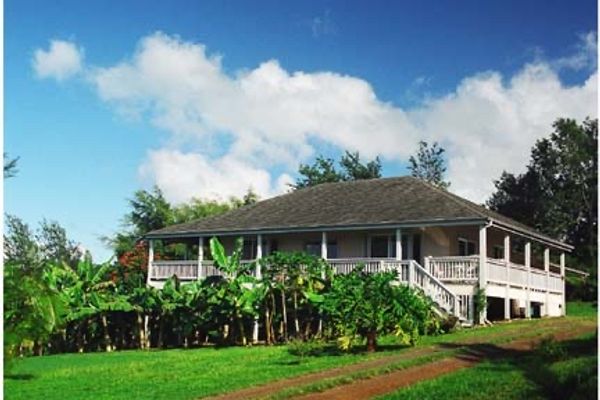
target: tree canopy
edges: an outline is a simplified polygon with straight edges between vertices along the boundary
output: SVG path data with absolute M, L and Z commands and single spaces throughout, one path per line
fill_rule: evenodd
M 412 176 L 421 179 L 442 189 L 448 189 L 450 182 L 444 180 L 446 169 L 446 162 L 443 155 L 445 151 L 436 141 L 430 146 L 426 141 L 420 141 L 418 151 L 416 155 L 409 158 L 410 167 L 408 167 Z
M 554 130 L 549 137 L 539 140 L 532 149 L 529 163 L 525 172 L 517 175 L 505 171 L 495 183 L 496 191 L 486 203 L 491 209 L 518 220 L 554 237 L 560 238 L 575 246 L 570 262 L 575 266 L 595 274 L 597 267 L 597 149 L 598 142 L 597 129 L 597 119 L 587 119 L 580 124 L 571 119 L 558 119 L 553 125 Z
M 365 163 L 361 162 L 359 152 L 351 152 L 347 151 L 341 157 L 338 163 L 339 169 L 336 168 L 334 159 L 326 158 L 322 156 L 318 156 L 312 165 L 304 164 L 300 164 L 298 171 L 300 176 L 292 187 L 297 189 L 314 186 L 324 183 L 347 181 L 366 179 L 381 178 L 381 163 L 379 157 Z

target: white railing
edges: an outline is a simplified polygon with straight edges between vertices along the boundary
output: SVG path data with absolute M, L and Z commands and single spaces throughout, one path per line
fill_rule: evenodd
M 463 313 L 459 304 L 459 300 L 457 296 L 437 278 L 415 261 L 411 260 L 409 265 L 408 284 L 411 286 L 415 286 L 423 290 L 426 295 L 428 296 L 443 309 L 447 312 L 455 315 L 465 320 L 469 318 L 465 308 L 465 313 Z
M 151 266 L 150 271 L 150 278 L 156 280 L 168 279 L 174 275 L 176 275 L 179 279 L 184 280 L 197 279 L 198 273 L 198 261 L 172 260 L 174 261 L 154 261 Z
M 181 280 L 195 280 L 199 278 L 204 278 L 212 276 L 222 276 L 225 274 L 215 266 L 213 261 L 209 260 L 204 260 L 199 268 L 198 261 L 192 260 L 161 260 L 159 261 L 154 261 L 150 269 L 150 276 L 152 280 L 165 280 L 175 275 Z M 242 260 L 240 264 L 245 265 L 252 264 L 255 260 Z M 254 274 L 254 270 L 251 272 Z
M 425 265 L 432 275 L 443 281 L 474 281 L 478 279 L 479 261 L 479 256 L 449 256 L 447 257 L 427 257 L 425 260 Z
M 332 267 L 334 274 L 347 274 L 354 270 L 357 266 L 362 265 L 365 272 L 372 273 L 392 271 L 396 270 L 402 275 L 402 270 L 407 268 L 409 261 L 407 260 L 398 260 L 386 258 L 349 258 L 345 259 L 328 259 L 327 262 Z M 406 266 L 403 268 L 402 265 Z
M 533 290 L 541 291 L 562 292 L 562 276 L 553 272 L 549 272 L 535 268 L 530 268 L 528 273 L 527 267 L 510 262 L 508 263 L 501 259 L 488 258 L 486 264 L 488 273 L 487 278 L 489 282 L 496 283 L 504 285 L 508 284 L 515 287 L 526 288 L 528 287 Z M 507 273 L 507 265 L 508 267 L 508 276 Z

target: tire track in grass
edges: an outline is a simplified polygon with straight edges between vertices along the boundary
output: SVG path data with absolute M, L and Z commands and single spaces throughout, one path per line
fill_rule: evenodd
M 405 350 L 400 354 L 383 356 L 377 359 L 359 362 L 341 367 L 306 374 L 271 382 L 265 384 L 205 398 L 211 400 L 237 400 L 270 397 L 293 387 L 300 387 L 321 381 L 341 377 L 362 371 L 372 369 L 382 368 L 399 362 L 421 357 L 431 356 L 448 350 L 439 345 L 431 345 L 426 347 L 414 348 Z M 457 346 L 461 346 L 485 342 L 495 338 L 510 337 L 518 334 L 513 328 L 506 331 L 494 332 L 484 337 L 469 337 L 455 341 Z M 535 327 L 536 331 L 555 330 L 573 325 L 571 321 L 563 320 L 547 320 L 538 322 Z
M 530 352 L 537 341 L 529 339 L 518 339 L 506 344 L 495 346 L 483 344 L 470 349 L 466 352 L 437 361 L 404 369 L 362 380 L 358 380 L 348 384 L 339 386 L 317 393 L 313 393 L 293 398 L 299 400 L 344 400 L 351 399 L 356 400 L 369 399 L 395 391 L 421 381 L 433 379 L 462 369 L 471 367 L 485 359 L 500 357 L 511 352 Z M 589 327 L 578 327 L 566 332 L 559 332 L 554 336 L 556 340 L 563 341 L 596 330 Z

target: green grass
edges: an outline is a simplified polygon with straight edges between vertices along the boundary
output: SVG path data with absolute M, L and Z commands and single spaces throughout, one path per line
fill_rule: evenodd
M 126 351 L 113 353 L 69 354 L 26 358 L 17 362 L 4 382 L 4 392 L 7 399 L 89 399 L 128 399 L 146 398 L 175 400 L 196 398 L 235 390 L 269 382 L 274 380 L 327 369 L 380 357 L 399 354 L 408 350 L 398 347 L 394 338 L 381 338 L 380 343 L 385 350 L 374 354 L 325 354 L 320 356 L 306 357 L 301 361 L 288 353 L 286 346 L 239 348 L 207 348 L 184 350 Z M 419 347 L 431 346 L 440 343 L 454 343 L 483 338 L 494 340 L 494 335 L 521 335 L 529 333 L 544 333 L 557 329 L 557 325 L 566 326 L 574 322 L 596 323 L 595 308 L 578 303 L 567 319 L 548 319 L 529 321 L 516 321 L 483 328 L 461 330 L 452 334 L 422 338 Z M 341 384 L 346 377 L 328 384 Z M 360 378 L 360 374 L 352 378 Z
M 597 319 L 597 314 L 598 312 L 597 305 L 587 302 L 575 301 L 577 302 L 567 302 L 567 315 L 573 317 L 585 317 L 590 318 Z
M 559 359 L 549 359 L 542 349 L 528 355 L 515 356 L 483 362 L 472 368 L 466 369 L 429 381 L 425 381 L 379 398 L 383 400 L 420 400 L 444 398 L 445 400 L 473 398 L 482 399 L 527 399 L 531 400 L 552 398 L 559 399 L 595 399 L 597 392 L 597 335 L 587 335 L 558 345 L 565 351 Z

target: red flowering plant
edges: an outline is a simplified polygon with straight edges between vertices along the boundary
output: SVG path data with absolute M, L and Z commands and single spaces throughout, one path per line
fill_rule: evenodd
M 146 276 L 148 268 L 148 243 L 145 241 L 138 241 L 133 247 L 132 249 L 122 252 L 118 259 L 118 267 L 115 275 L 113 279 L 126 283 L 142 284 L 146 280 Z M 155 250 L 154 259 L 156 260 L 160 260 L 160 255 Z

